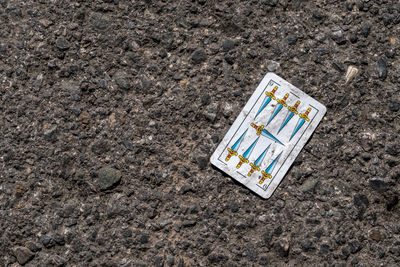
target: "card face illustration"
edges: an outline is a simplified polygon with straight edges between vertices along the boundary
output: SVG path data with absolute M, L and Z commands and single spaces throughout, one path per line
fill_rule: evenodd
M 262 197 L 269 198 L 273 193 L 305 144 L 314 131 L 326 112 L 326 107 L 277 75 L 272 73 L 267 73 L 211 157 L 211 163 Z

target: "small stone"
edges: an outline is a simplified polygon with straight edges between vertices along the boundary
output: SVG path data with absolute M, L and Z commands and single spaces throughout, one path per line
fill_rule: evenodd
M 74 101 L 80 101 L 81 99 L 81 94 L 82 94 L 81 90 L 79 86 L 75 81 L 71 80 L 67 81 L 63 81 L 61 84 L 61 88 L 66 91 L 66 95 L 67 93 L 71 98 Z
M 108 141 L 102 139 L 94 142 L 91 147 L 92 152 L 96 153 L 94 154 L 101 155 L 107 153 L 111 148 L 111 146 Z
M 377 229 L 372 229 L 371 231 L 370 229 L 369 235 L 370 239 L 374 240 L 374 241 L 378 242 L 380 241 L 382 237 L 380 231 Z
M 166 244 L 162 241 L 160 241 L 155 244 L 155 248 L 158 249 L 163 248 L 165 245 Z
M 324 33 L 320 33 L 316 35 L 315 38 L 318 42 L 322 42 L 326 40 L 326 35 Z
M 201 170 L 207 169 L 206 168 L 208 164 L 208 158 L 200 156 L 201 157 L 197 157 L 197 162 L 200 169 Z
M 77 225 L 77 219 L 75 218 L 70 218 L 66 220 L 64 224 L 64 225 L 68 227 L 73 227 L 71 226 Z
M 316 247 L 315 246 L 311 240 L 309 239 L 307 239 L 300 242 L 300 246 L 303 251 L 306 252 L 313 250 L 315 250 Z
M 212 106 L 211 107 L 207 109 L 204 115 L 205 115 L 206 119 L 207 119 L 212 122 L 214 122 L 217 116 L 217 111 L 216 107 Z
M 357 68 L 353 66 L 349 66 L 346 73 L 345 77 L 346 81 L 346 85 L 347 84 L 354 79 L 354 78 L 357 74 L 358 73 L 358 69 Z
M 268 71 L 273 72 L 277 71 L 280 67 L 280 64 L 278 62 L 271 60 L 270 59 L 267 63 L 267 67 Z
M 287 39 L 288 44 L 291 45 L 295 45 L 297 41 L 297 36 L 295 35 L 289 35 Z
M 149 235 L 147 234 L 142 234 L 139 238 L 140 243 L 145 244 L 147 244 L 149 241 Z
M 346 39 L 344 34 L 342 30 L 338 29 L 340 30 L 335 30 L 333 31 L 331 36 L 332 40 L 334 40 L 338 45 L 342 45 L 346 43 Z
M 369 201 L 366 195 L 360 194 L 355 194 L 354 197 L 354 205 L 359 208 L 364 208 L 364 209 L 369 206 Z
M 229 118 L 232 114 L 233 110 L 233 106 L 227 102 L 226 102 L 223 104 L 222 113 L 226 118 Z
M 364 161 L 368 161 L 372 158 L 371 154 L 367 152 L 363 152 L 361 155 L 361 157 Z
M 0 55 L 5 55 L 7 51 L 7 48 L 5 44 L 0 44 Z
M 212 265 L 216 265 L 216 263 L 225 262 L 226 262 L 228 258 L 227 256 L 222 254 L 213 253 L 208 256 L 208 260 L 210 261 Z
M 173 256 L 169 256 L 168 255 L 167 259 L 166 263 L 167 261 L 167 266 L 173 266 L 174 264 L 174 257 Z
M 211 102 L 211 96 L 208 94 L 206 94 L 202 96 L 201 99 L 201 104 L 204 106 L 206 106 L 210 104 Z
M 18 246 L 13 249 L 13 253 L 15 257 L 16 257 L 19 264 L 23 265 L 25 264 L 34 258 L 35 255 L 27 248 L 25 247 Z
M 46 19 L 42 19 L 38 21 L 40 22 L 39 23 L 46 28 L 48 28 L 51 24 L 52 26 L 52 22 Z
M 115 169 L 110 167 L 104 167 L 99 170 L 98 175 L 98 185 L 101 191 L 112 189 L 110 188 L 112 188 L 120 182 L 122 176 L 121 171 Z
M 267 217 L 267 215 L 265 214 L 263 214 L 259 216 L 258 219 L 259 221 L 264 222 L 266 221 Z
M 113 113 L 109 115 L 109 122 L 111 127 L 114 127 L 116 123 L 116 117 L 115 113 Z
M 311 191 L 315 191 L 314 190 L 319 183 L 320 181 L 320 179 L 316 178 L 314 179 L 310 179 L 305 182 L 301 187 L 301 191 L 304 193 Z
M 123 229 L 122 231 L 122 235 L 124 238 L 128 238 L 132 237 L 132 230 L 128 229 Z
M 361 33 L 366 39 L 370 33 L 371 27 L 372 26 L 368 23 L 362 23 L 361 28 Z
M 278 3 L 279 0 L 262 0 L 262 3 L 272 7 L 275 7 Z
M 395 101 L 391 100 L 389 104 L 389 110 L 392 112 L 396 112 L 400 110 L 400 102 Z
M 330 246 L 327 244 L 322 244 L 320 247 L 319 254 L 322 255 L 329 255 L 330 251 Z
M 192 55 L 192 60 L 194 64 L 199 64 L 204 61 L 206 60 L 207 56 L 204 50 L 203 49 L 199 49 L 195 51 Z
M 110 18 L 106 15 L 102 13 L 94 13 L 90 16 L 89 21 L 89 25 L 91 29 L 96 30 L 104 30 L 109 26 L 110 22 Z
M 239 210 L 239 205 L 236 201 L 232 201 L 234 202 L 231 202 L 230 207 L 231 211 L 234 213 L 238 212 Z
M 162 219 L 158 220 L 158 221 L 156 225 L 156 229 L 159 230 L 163 229 L 164 228 L 168 225 L 172 224 L 173 223 L 171 219 Z
M 224 40 L 222 44 L 223 51 L 226 52 L 227 52 L 231 50 L 235 47 L 235 42 L 231 40 L 227 39 L 228 40 Z
M 166 50 L 163 49 L 159 51 L 159 56 L 164 59 L 165 58 L 169 55 L 168 54 Z
M 114 79 L 119 88 L 123 89 L 124 90 L 129 90 L 131 88 L 130 83 L 128 76 L 128 74 L 124 71 L 118 71 L 118 72 L 114 74 Z
M 400 143 L 399 145 L 397 144 L 389 144 L 385 146 L 385 152 L 390 155 L 392 156 L 396 156 L 400 154 Z
M 221 226 L 223 228 L 225 228 L 228 224 L 228 219 L 224 217 L 222 217 L 218 219 L 218 223 L 220 227 Z
M 349 38 L 350 42 L 353 44 L 357 42 L 358 40 L 358 38 L 356 34 L 351 34 Z
M 68 218 L 72 216 L 74 214 L 76 207 L 75 205 L 67 205 L 57 214 L 61 217 L 64 218 Z
M 386 201 L 387 201 L 386 206 L 387 211 L 391 211 L 396 207 L 399 202 L 399 197 L 396 195 L 390 195 L 392 196 L 388 197 Z
M 155 256 L 154 259 L 154 266 L 157 267 L 163 267 L 164 265 L 164 257 L 162 256 Z
M 51 69 L 59 69 L 59 68 L 55 62 L 53 61 L 49 61 L 47 64 L 48 68 Z
M 33 80 L 31 87 L 34 91 L 39 91 L 42 87 L 43 78 L 43 74 L 39 74 L 36 78 L 36 79 Z
M 362 247 L 360 242 L 356 240 L 353 240 L 349 242 L 349 248 L 351 253 L 354 254 L 361 250 L 362 248 Z
M 321 20 L 325 19 L 325 15 L 318 11 L 314 11 L 313 14 L 313 18 L 317 20 Z
M 289 239 L 284 238 L 282 239 L 281 239 L 275 244 L 275 248 L 279 254 L 283 257 L 287 257 L 289 254 L 290 244 L 288 240 Z
M 261 255 L 260 255 L 258 263 L 262 266 L 270 266 L 270 259 L 268 255 L 263 254 Z
M 231 65 L 233 65 L 235 61 L 235 59 L 231 54 L 230 56 L 229 54 L 224 57 L 224 58 L 227 63 Z
M 70 46 L 70 44 L 65 38 L 61 37 L 56 40 L 56 44 L 57 48 L 64 51 L 64 50 L 68 50 Z
M 191 227 L 195 226 L 197 222 L 193 220 L 186 220 L 182 222 L 182 226 L 185 227 Z
M 385 80 L 386 79 L 388 70 L 386 69 L 388 68 L 386 59 L 383 57 L 381 57 L 377 62 L 377 68 L 378 75 L 381 80 Z
M 344 261 L 345 260 L 349 257 L 350 253 L 349 248 L 347 247 L 343 247 L 341 250 L 342 254 L 341 257 Z
M 78 118 L 79 122 L 83 124 L 86 124 L 87 125 L 91 123 L 91 118 L 90 114 L 86 111 L 82 111 L 84 112 L 81 112 Z
M 344 66 L 341 62 L 334 60 L 332 63 L 332 65 L 334 68 L 340 72 L 344 72 L 345 70 Z
M 54 236 L 54 240 L 56 244 L 61 246 L 65 245 L 65 240 L 64 236 L 58 233 L 57 232 Z
M 67 262 L 67 260 L 62 257 L 58 255 L 54 255 L 56 256 L 53 256 L 49 259 L 48 264 L 48 265 L 53 266 L 59 266 L 57 267 L 65 266 L 65 265 Z
M 379 192 L 385 192 L 388 186 L 388 182 L 382 179 L 378 178 L 371 178 L 369 181 L 369 186 L 373 189 Z
M 51 142 L 55 142 L 57 141 L 58 129 L 58 128 L 55 124 L 55 126 L 48 128 L 44 131 L 43 135 L 45 140 Z
M 234 91 L 233 95 L 236 97 L 241 97 L 243 95 L 242 90 L 239 89 L 239 90 Z
M 195 193 L 196 191 L 196 189 L 191 185 L 189 184 L 185 184 L 181 187 L 180 192 L 183 194 L 185 194 L 189 192 Z
M 50 248 L 54 246 L 54 241 L 50 236 L 44 235 L 43 235 L 41 239 L 43 246 L 47 248 Z
M 30 241 L 26 243 L 26 247 L 33 252 L 37 252 L 41 250 L 41 248 L 37 243 Z
M 15 196 L 18 198 L 22 197 L 27 190 L 28 189 L 24 186 L 19 184 L 16 184 L 15 187 Z

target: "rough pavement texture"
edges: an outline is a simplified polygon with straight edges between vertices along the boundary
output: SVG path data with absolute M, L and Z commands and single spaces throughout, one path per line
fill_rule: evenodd
M 274 0 L 232 1 L 221 3 L 214 1 L 22 1 L 0 0 L 0 262 L 2 266 L 16 266 L 28 260 L 25 266 L 231 266 L 298 265 L 341 266 L 400 265 L 399 160 L 400 152 L 400 67 L 399 63 L 400 7 L 398 1 L 379 0 L 329 1 Z M 209 165 L 209 157 L 266 72 L 268 67 L 326 105 L 328 113 L 271 199 L 263 200 Z M 98 187 L 99 170 L 105 167 L 121 171 L 121 181 L 110 182 L 105 192 Z M 349 83 L 345 85 L 345 74 L 350 65 L 360 70 Z

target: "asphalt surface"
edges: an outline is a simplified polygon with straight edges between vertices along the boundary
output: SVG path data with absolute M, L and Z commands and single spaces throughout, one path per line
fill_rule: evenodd
M 400 264 L 400 218 L 399 214 L 400 144 L 400 67 L 399 63 L 400 5 L 398 1 L 377 0 L 351 1 L 303 1 L 299 0 L 227 1 L 16 1 L 0 0 L 0 266 L 7 266 L 395 266 Z M 264 200 L 210 165 L 208 159 L 267 71 L 273 71 L 327 106 L 328 112 L 272 197 Z M 346 83 L 346 73 L 349 67 L 356 69 Z

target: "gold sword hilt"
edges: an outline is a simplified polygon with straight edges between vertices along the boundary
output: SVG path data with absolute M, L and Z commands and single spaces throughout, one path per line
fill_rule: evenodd
M 250 176 L 255 172 L 253 171 L 258 171 L 261 169 L 259 167 L 252 163 L 250 163 L 251 167 L 251 169 L 248 174 L 248 176 Z
M 248 163 L 249 161 L 249 160 L 245 158 L 241 155 L 239 155 L 240 161 L 237 165 L 236 167 L 237 169 L 241 167 L 243 163 Z
M 264 125 L 262 125 L 258 126 L 253 123 L 251 123 L 251 126 L 256 129 L 257 133 L 257 135 L 260 135 L 264 127 Z
M 277 102 L 282 105 L 286 107 L 287 107 L 287 105 L 286 101 L 289 95 L 287 92 L 284 97 L 282 99 L 278 99 Z
M 259 184 L 262 184 L 266 179 L 270 179 L 272 177 L 271 174 L 268 173 L 264 171 L 262 171 L 262 175 L 263 173 L 261 180 L 260 178 Z
M 304 113 L 299 114 L 299 117 L 307 121 L 308 121 L 310 120 L 308 116 L 308 115 L 311 110 L 311 108 L 308 108 L 306 112 Z
M 278 88 L 278 86 L 275 86 L 271 92 L 266 92 L 265 94 L 269 97 L 275 100 L 276 99 L 275 95 L 274 95 Z
M 232 150 L 231 148 L 227 148 L 227 149 L 229 153 L 226 158 L 225 161 L 229 161 L 232 156 L 234 155 L 236 156 L 238 154 L 237 151 Z
M 300 103 L 299 99 L 295 104 L 294 106 L 288 107 L 288 110 L 296 114 L 298 114 L 298 113 L 297 109 Z

